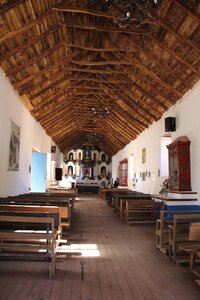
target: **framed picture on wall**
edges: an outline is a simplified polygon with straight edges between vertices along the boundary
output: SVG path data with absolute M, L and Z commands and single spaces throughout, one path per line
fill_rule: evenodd
M 146 172 L 142 172 L 142 181 L 145 181 L 146 176 Z
M 143 148 L 142 151 L 142 164 L 146 163 L 146 148 Z
M 9 155 L 8 167 L 8 171 L 19 171 L 19 159 L 20 141 L 20 132 L 21 128 L 11 120 L 11 130 L 10 134 Z

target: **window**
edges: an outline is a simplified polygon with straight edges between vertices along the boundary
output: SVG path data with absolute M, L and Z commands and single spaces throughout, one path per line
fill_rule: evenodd
M 160 176 L 163 177 L 168 177 L 169 175 L 168 158 L 168 153 L 167 144 L 168 146 L 171 142 L 171 137 L 162 137 L 161 140 L 161 154 L 160 171 Z

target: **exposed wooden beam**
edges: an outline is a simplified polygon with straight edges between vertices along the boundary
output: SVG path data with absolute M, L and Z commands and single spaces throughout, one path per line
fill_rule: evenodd
M 95 52 L 137 52 L 137 50 L 136 49 L 132 49 L 116 47 L 112 47 L 108 48 L 110 47 L 99 48 L 83 45 L 75 44 L 64 42 L 62 43 L 67 47 L 73 48 L 77 48 L 83 50 Z
M 116 65 L 130 65 L 130 62 L 124 60 L 123 62 L 123 60 L 115 61 L 80 61 L 72 60 L 71 63 L 79 65 L 92 66 L 99 66 Z
M 67 80 L 70 81 L 80 82 L 83 81 L 95 82 L 100 84 L 103 83 L 122 84 L 124 83 L 125 84 L 131 84 L 131 80 L 129 79 L 105 79 L 99 78 L 83 77 L 66 77 Z
M 107 12 L 98 11 L 85 8 L 77 7 L 71 7 L 67 6 L 69 7 L 54 7 L 53 10 L 58 11 L 65 12 L 76 13 L 89 15 L 94 16 L 100 17 L 107 18 L 111 20 L 113 20 L 113 14 L 111 14 Z M 133 18 L 135 17 L 131 18 L 131 21 L 138 21 L 138 18 Z M 145 23 L 152 23 L 152 20 L 147 20 L 149 19 L 145 20 Z
M 90 69 L 77 68 L 73 67 L 65 67 L 64 70 L 71 72 L 88 73 L 95 74 L 99 73 L 97 74 L 105 74 L 109 75 L 118 74 L 122 74 L 120 75 L 126 74 L 126 70 L 125 72 L 123 71 L 110 70 L 106 70 Z
M 85 25 L 81 25 L 75 24 L 68 22 L 64 23 L 62 23 L 66 25 L 66 27 L 70 27 L 75 29 L 76 28 L 84 30 L 90 30 L 104 32 L 110 32 L 110 33 L 114 32 L 119 33 L 123 33 L 133 35 L 139 35 L 148 34 L 149 32 L 149 30 L 136 30 L 120 29 L 120 28 L 116 26 L 117 27 L 111 27 L 105 26 L 107 27 L 102 27 L 97 25 L 91 24 Z

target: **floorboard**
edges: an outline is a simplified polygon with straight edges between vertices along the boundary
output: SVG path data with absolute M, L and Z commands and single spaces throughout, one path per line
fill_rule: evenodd
M 194 277 L 189 273 L 188 267 L 178 266 L 157 250 L 155 244 L 155 224 L 137 225 L 128 226 L 121 221 L 103 199 L 96 195 L 80 195 L 75 204 L 75 209 L 72 227 L 66 234 L 67 243 L 59 247 L 61 252 L 57 258 L 56 271 L 56 275 L 54 279 L 48 279 L 48 268 L 49 264 L 46 262 L 38 262 L 0 261 L 0 300 L 84 300 L 192 300 L 200 300 L 200 288 L 194 281 Z

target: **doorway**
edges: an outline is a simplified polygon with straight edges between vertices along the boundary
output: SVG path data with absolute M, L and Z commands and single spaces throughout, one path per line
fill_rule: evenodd
M 32 154 L 32 159 L 31 178 L 31 192 L 46 192 L 46 181 L 47 163 L 47 157 L 46 153 L 42 153 L 34 152 Z

